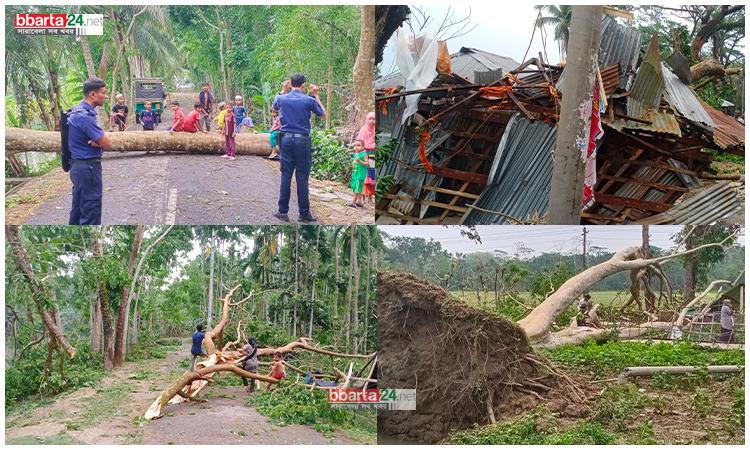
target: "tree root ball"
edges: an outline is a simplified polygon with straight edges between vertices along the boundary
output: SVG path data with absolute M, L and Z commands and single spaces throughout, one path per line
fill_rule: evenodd
M 378 413 L 378 430 L 380 434 L 427 443 L 439 443 L 452 431 L 503 420 L 517 415 L 543 401 L 563 407 L 577 400 L 572 391 L 582 392 L 540 356 L 535 354 L 524 331 L 515 323 L 501 317 L 475 309 L 453 298 L 444 290 L 408 274 L 394 274 L 378 272 L 378 356 L 380 364 L 379 388 L 416 389 L 416 411 L 384 411 Z

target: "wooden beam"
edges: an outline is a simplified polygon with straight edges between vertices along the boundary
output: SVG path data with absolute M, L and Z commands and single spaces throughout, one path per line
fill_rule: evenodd
M 425 93 L 457 90 L 466 89 L 474 89 L 485 86 L 485 84 L 471 84 L 469 85 L 449 85 L 437 87 L 432 87 L 418 90 L 397 92 L 397 93 L 381 96 L 375 98 L 375 102 L 379 101 L 406 96 L 408 95 Z
M 641 118 L 630 116 L 623 114 L 617 113 L 613 113 L 613 116 L 616 117 L 625 119 L 633 121 L 650 125 L 653 125 L 653 121 L 646 120 Z
M 634 14 L 630 12 L 624 11 L 606 6 L 603 6 L 603 13 L 605 14 L 623 18 L 629 20 L 634 20 Z
M 379 215 L 394 218 L 403 221 L 408 222 L 412 222 L 417 224 L 434 225 L 439 225 L 440 223 L 435 221 L 431 221 L 414 217 L 406 216 L 402 214 L 388 211 L 379 211 Z
M 608 175 L 601 175 L 601 179 L 605 179 L 627 183 L 636 184 L 643 186 L 647 186 L 662 190 L 677 191 L 686 192 L 690 189 L 683 187 L 670 185 L 666 184 L 656 183 L 650 182 L 636 178 L 619 177 Z
M 385 194 L 384 197 L 390 198 L 394 200 L 403 201 L 437 207 L 445 209 L 452 210 L 458 212 L 465 212 L 469 209 L 466 208 L 454 206 L 438 202 L 430 201 L 421 199 L 417 199 L 410 197 Z
M 507 94 L 508 97 L 518 110 L 520 112 L 526 117 L 526 119 L 533 123 L 535 119 L 530 113 L 511 91 L 508 91 Z
M 438 176 L 476 183 L 478 184 L 487 185 L 488 181 L 488 176 L 484 175 L 451 169 L 433 166 L 433 170 L 432 174 Z
M 375 219 L 376 221 L 379 215 L 379 211 L 387 211 L 392 200 L 392 199 L 386 197 L 382 197 L 375 207 Z M 388 194 L 394 195 L 400 191 L 402 184 L 400 183 L 396 183 L 387 191 L 387 195 Z
M 479 198 L 479 195 L 467 193 L 449 189 L 442 188 L 426 185 L 422 185 L 422 189 L 448 194 L 455 195 L 475 200 Z
M 675 172 L 687 174 L 687 175 L 698 176 L 697 172 L 687 169 L 676 167 L 666 164 L 658 163 L 650 161 L 644 161 L 630 160 L 622 158 L 613 157 L 609 155 L 596 156 L 596 157 L 617 163 L 623 163 L 632 165 L 653 167 L 660 168 Z
M 586 213 L 581 213 L 581 217 L 583 218 L 597 220 L 613 221 L 619 223 L 623 222 L 624 219 L 620 217 L 612 216 L 598 215 Z M 596 193 L 595 195 L 595 200 L 596 198 Z
M 595 193 L 594 197 L 596 202 L 599 203 L 613 205 L 625 206 L 643 210 L 659 212 L 665 212 L 673 206 L 671 205 L 662 204 L 643 200 L 640 200 L 612 195 L 607 194 Z

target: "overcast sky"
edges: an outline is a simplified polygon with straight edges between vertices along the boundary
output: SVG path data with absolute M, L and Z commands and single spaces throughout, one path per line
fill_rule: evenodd
M 502 1 L 488 1 L 484 2 L 470 2 L 466 4 L 417 6 L 432 17 L 432 22 L 424 29 L 436 32 L 450 8 L 454 20 L 459 20 L 470 14 L 470 28 L 476 24 L 476 28 L 466 35 L 448 40 L 447 44 L 450 54 L 458 52 L 461 47 L 471 47 L 512 58 L 519 63 L 524 62 L 524 55 L 528 53 L 526 59 L 537 57 L 539 52 L 544 52 L 545 47 L 542 43 L 542 33 L 537 29 L 530 47 L 529 46 L 534 30 L 533 24 L 539 13 L 534 8 L 534 3 L 527 4 Z M 554 27 L 547 26 L 545 30 L 544 39 L 546 43 L 546 59 L 554 64 L 561 60 L 557 43 L 554 39 Z M 380 64 L 381 74 L 385 75 L 398 70 L 395 64 L 395 55 L 389 42 L 384 53 L 384 61 Z M 671 20 L 679 21 L 677 17 L 671 16 Z M 739 45 L 746 44 L 744 38 Z M 571 4 L 582 3 L 574 0 Z M 450 34 L 441 38 L 447 38 Z
M 537 255 L 545 252 L 580 253 L 582 249 L 582 226 L 555 226 L 551 225 L 531 226 L 487 225 L 489 226 L 476 226 L 483 244 L 478 244 L 461 235 L 459 226 L 402 226 L 398 225 L 384 226 L 377 227 L 392 236 L 408 236 L 434 239 L 442 244 L 443 248 L 452 253 L 491 252 L 498 249 L 510 254 L 514 253 L 516 243 L 522 242 Z M 642 242 L 641 234 L 642 226 L 587 226 L 587 245 L 601 247 L 613 252 L 632 245 L 640 246 Z M 650 226 L 650 245 L 666 249 L 674 244 L 669 238 L 681 230 L 681 226 L 660 226 Z M 744 232 L 739 241 L 743 246 L 745 242 Z

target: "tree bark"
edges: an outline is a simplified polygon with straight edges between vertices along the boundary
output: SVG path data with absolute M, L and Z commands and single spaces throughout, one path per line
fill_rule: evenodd
M 121 367 L 124 363 L 125 356 L 126 328 L 126 318 L 129 313 L 129 290 L 125 286 L 122 291 L 120 305 L 118 313 L 116 325 L 115 348 L 113 363 L 113 367 Z M 133 272 L 145 228 L 143 225 L 138 225 L 136 229 L 133 243 L 131 247 L 131 252 L 127 269 L 127 272 L 130 277 L 133 277 Z
M 5 230 L 6 238 L 11 248 L 12 253 L 15 260 L 24 277 L 29 285 L 35 305 L 44 325 L 48 332 L 51 340 L 56 340 L 71 359 L 75 356 L 76 350 L 69 342 L 54 318 L 54 314 L 50 312 L 52 305 L 50 295 L 47 290 L 37 277 L 33 270 L 29 261 L 28 254 L 23 245 L 20 239 L 18 226 L 12 225 L 6 225 Z
M 352 130 L 359 130 L 364 124 L 367 113 L 373 111 L 375 107 L 374 88 L 375 46 L 375 5 L 360 5 L 361 13 L 361 22 L 360 44 L 353 71 L 353 93 L 354 101 L 353 116 L 350 114 L 350 122 L 347 127 L 351 126 Z
M 217 133 L 199 133 L 176 132 L 172 134 L 166 131 L 157 131 L 149 132 L 135 131 L 120 133 L 106 133 L 112 143 L 112 148 L 104 151 L 111 152 L 144 151 L 164 151 L 203 154 L 223 154 L 227 151 L 224 138 Z M 6 155 L 15 153 L 32 151 L 41 152 L 61 152 L 60 132 L 40 131 L 19 128 L 5 127 L 5 149 Z M 271 153 L 270 140 L 266 134 L 252 134 L 248 133 L 236 135 L 236 146 L 237 154 L 244 155 L 267 155 Z
M 210 273 L 209 278 L 208 296 L 207 321 L 206 329 L 210 329 L 211 325 L 213 310 L 214 284 L 214 264 L 215 256 L 214 258 L 215 250 L 215 230 L 212 230 L 211 247 Z
M 743 5 L 729 6 L 725 5 L 719 7 L 721 8 L 718 14 L 712 18 L 711 15 L 712 9 L 708 10 L 701 19 L 701 24 L 696 34 L 691 43 L 691 54 L 695 60 L 701 61 L 701 56 L 700 51 L 714 33 L 719 25 L 725 17 L 743 8 Z
M 705 77 L 710 77 L 712 80 L 717 81 L 729 75 L 738 75 L 742 70 L 742 68 L 725 68 L 721 62 L 714 58 L 710 57 L 690 67 L 692 83 L 696 82 Z M 701 83 L 700 85 L 695 87 L 696 90 L 705 84 Z
M 352 309 L 353 315 L 353 327 L 355 334 L 359 331 L 358 303 L 360 279 L 360 272 L 357 259 L 357 248 L 355 236 L 353 233 L 352 240 L 352 259 L 351 263 L 354 267 L 353 271 L 354 271 L 355 282 L 353 294 L 353 305 Z M 353 351 L 354 353 L 358 352 L 359 339 L 356 335 L 353 340 Z
M 350 268 L 348 290 L 348 296 L 346 308 L 345 331 L 345 339 L 346 349 L 350 348 L 351 315 L 352 313 L 352 298 L 353 290 L 352 288 L 354 263 L 353 262 L 356 250 L 354 249 L 355 245 L 354 241 L 355 237 L 354 224 L 349 227 L 350 231 Z
M 231 289 L 222 300 L 223 304 L 222 317 L 221 319 L 212 330 L 205 333 L 204 342 L 206 346 L 207 354 L 210 356 L 216 352 L 216 347 L 212 340 L 222 333 L 228 320 L 229 307 L 230 305 L 229 301 L 234 291 L 242 285 L 238 285 Z M 250 295 L 252 296 L 252 291 Z
M 611 259 L 592 267 L 568 280 L 555 292 L 533 310 L 524 318 L 518 321 L 518 325 L 522 327 L 530 339 L 537 341 L 545 339 L 549 333 L 550 328 L 559 314 L 561 313 L 581 295 L 592 286 L 603 279 L 615 273 L 628 270 L 640 270 L 685 255 L 690 255 L 705 247 L 720 246 L 735 235 L 731 235 L 721 242 L 702 245 L 686 251 L 652 259 L 642 259 L 638 257 L 640 248 L 632 246 L 623 249 L 615 253 Z M 597 329 L 596 333 L 606 333 Z M 595 334 L 594 330 L 585 332 Z
M 111 315 L 106 282 L 103 276 L 103 265 L 101 261 L 103 254 L 103 244 L 106 234 L 106 227 L 103 225 L 101 238 L 99 238 L 92 232 L 92 245 L 95 259 L 99 259 L 99 282 L 100 286 L 99 293 L 99 301 L 102 314 L 103 332 L 103 357 L 105 369 L 111 371 L 113 367 L 113 332 Z

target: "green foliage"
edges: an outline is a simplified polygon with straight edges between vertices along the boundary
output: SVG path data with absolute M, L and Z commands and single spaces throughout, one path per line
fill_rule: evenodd
M 105 375 L 101 354 L 92 355 L 87 344 L 82 343 L 77 345 L 77 351 L 75 357 L 66 364 L 65 380 L 57 371 L 56 363 L 52 368 L 52 374 L 46 380 L 44 376 L 44 363 L 47 351 L 46 346 L 32 346 L 24 355 L 22 360 L 15 362 L 5 369 L 6 411 L 15 406 L 17 400 L 34 395 L 45 395 L 56 394 L 69 389 L 87 386 L 93 388 Z
M 582 421 L 578 422 L 573 428 L 565 429 L 553 416 L 536 413 L 519 420 L 498 423 L 477 429 L 459 431 L 450 436 L 450 444 L 459 445 L 611 445 L 616 443 L 617 435 L 603 428 L 601 424 Z
M 625 385 L 611 384 L 606 386 L 603 392 L 596 398 L 592 420 L 606 425 L 610 425 L 621 431 L 626 430 L 630 422 L 635 416 L 648 402 L 648 397 L 640 392 L 636 385 L 630 383 Z
M 379 202 L 382 198 L 395 183 L 391 174 L 386 176 L 381 176 L 377 178 L 376 193 L 376 202 Z
M 6 445 L 85 445 L 86 443 L 68 434 L 66 431 L 62 430 L 56 435 L 49 436 L 44 438 L 40 438 L 32 435 L 9 439 L 6 440 Z
M 568 345 L 552 349 L 544 349 L 540 350 L 553 361 L 567 368 L 588 371 L 595 379 L 602 379 L 621 372 L 625 367 L 636 366 L 658 366 L 681 365 L 699 366 L 716 365 L 744 365 L 744 352 L 737 350 L 713 350 L 702 347 L 690 342 L 683 342 L 676 344 L 662 342 L 657 344 L 633 342 L 608 342 L 600 345 L 591 339 L 581 346 Z
M 336 410 L 328 408 L 327 392 L 319 390 L 310 391 L 301 386 L 284 386 L 283 380 L 277 392 L 262 392 L 251 397 L 246 401 L 246 405 L 254 405 L 261 414 L 270 418 L 279 424 L 306 424 L 327 423 L 340 425 L 352 423 L 354 416 L 353 411 Z
M 744 429 L 745 419 L 745 389 L 743 387 L 738 389 L 734 392 L 732 404 L 729 410 L 722 416 L 722 420 L 727 431 L 733 434 L 737 432 L 740 427 Z
M 385 144 L 376 146 L 376 151 L 375 155 L 376 163 L 376 168 L 380 168 L 385 166 L 390 158 L 398 143 L 398 139 L 392 138 Z
M 322 131 L 312 130 L 312 159 L 313 163 L 310 175 L 317 179 L 341 182 L 347 182 L 351 175 L 351 158 L 347 153 L 346 148 L 332 130 Z
M 697 387 L 694 393 L 690 397 L 689 404 L 692 411 L 698 416 L 704 418 L 710 415 L 714 412 L 716 405 L 716 401 L 714 397 L 710 395 L 701 387 Z

